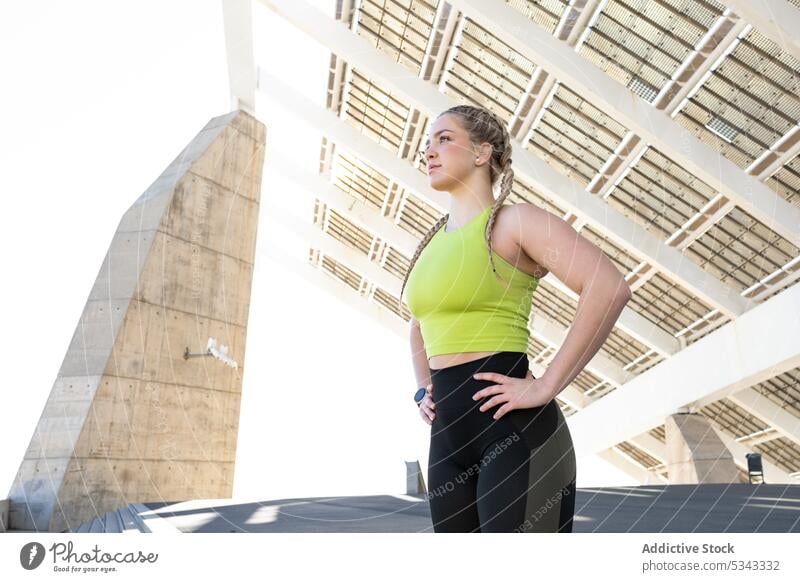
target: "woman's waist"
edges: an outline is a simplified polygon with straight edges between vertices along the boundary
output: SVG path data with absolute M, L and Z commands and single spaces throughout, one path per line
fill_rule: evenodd
M 498 351 L 481 351 L 479 352 L 472 352 L 450 353 L 432 356 L 428 358 L 429 367 L 432 371 L 458 365 L 486 357 L 498 353 Z
M 474 374 L 479 373 L 492 372 L 511 377 L 524 378 L 528 372 L 529 364 L 527 353 L 510 351 L 500 351 L 483 357 L 437 369 L 430 368 L 432 387 L 432 397 L 437 407 L 444 408 L 468 406 L 476 404 L 472 397 L 476 391 L 497 383 L 493 381 L 473 378 Z

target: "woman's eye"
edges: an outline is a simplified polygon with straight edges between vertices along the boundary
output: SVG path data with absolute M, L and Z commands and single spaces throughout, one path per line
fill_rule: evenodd
M 447 136 L 440 136 L 440 144 L 442 139 L 449 139 L 447 140 L 451 139 Z

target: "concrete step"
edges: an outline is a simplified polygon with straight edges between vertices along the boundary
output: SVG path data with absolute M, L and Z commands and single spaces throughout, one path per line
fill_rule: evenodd
M 125 507 L 121 508 L 117 512 L 119 516 L 123 533 L 143 533 L 139 526 L 139 522 L 134 516 L 134 514 L 129 505 Z
M 138 518 L 141 522 L 144 530 L 149 533 L 166 534 L 183 533 L 175 526 L 167 519 L 160 516 L 153 510 L 141 503 L 134 503 L 130 506 L 136 513 Z
M 137 511 L 133 509 L 132 504 L 117 510 L 108 512 L 102 516 L 98 516 L 90 520 L 85 521 L 75 528 L 68 530 L 69 532 L 78 533 L 149 533 L 150 529 L 145 526 L 144 522 L 138 515 Z
M 106 513 L 104 517 L 104 529 L 106 533 L 121 533 L 122 529 L 118 511 L 114 510 Z

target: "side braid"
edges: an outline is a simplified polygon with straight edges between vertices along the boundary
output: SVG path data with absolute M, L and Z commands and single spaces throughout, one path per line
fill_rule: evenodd
M 511 155 L 512 149 L 509 133 L 506 128 L 504 121 L 491 111 L 484 110 L 486 114 L 493 119 L 502 136 L 503 143 L 497 156 L 494 151 L 491 160 L 491 169 L 492 179 L 502 172 L 503 176 L 500 187 L 500 193 L 493 205 L 485 230 L 485 238 L 490 261 L 494 274 L 508 285 L 508 282 L 496 271 L 491 245 L 491 238 L 496 217 L 505 200 L 511 194 L 514 177 L 514 172 L 511 165 L 512 161 Z
M 485 237 L 491 264 L 494 274 L 508 285 L 508 282 L 496 271 L 491 245 L 491 238 L 496 217 L 505 200 L 511 192 L 513 183 L 514 173 L 511 167 L 511 159 L 509 158 L 504 170 L 500 190 L 500 194 L 493 205 L 485 230 Z
M 398 299 L 398 310 L 402 312 L 402 295 L 410 274 L 421 253 L 439 229 L 443 227 L 447 222 L 449 218 L 449 214 L 445 214 L 433 225 L 423 237 L 418 245 L 412 258 L 409 267 L 406 272 L 402 286 L 400 295 Z

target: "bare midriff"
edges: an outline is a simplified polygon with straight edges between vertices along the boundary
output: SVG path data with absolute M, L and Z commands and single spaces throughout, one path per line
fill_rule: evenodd
M 442 354 L 429 358 L 429 368 L 433 370 L 445 368 L 472 361 L 498 353 L 499 352 L 470 352 L 462 353 Z

